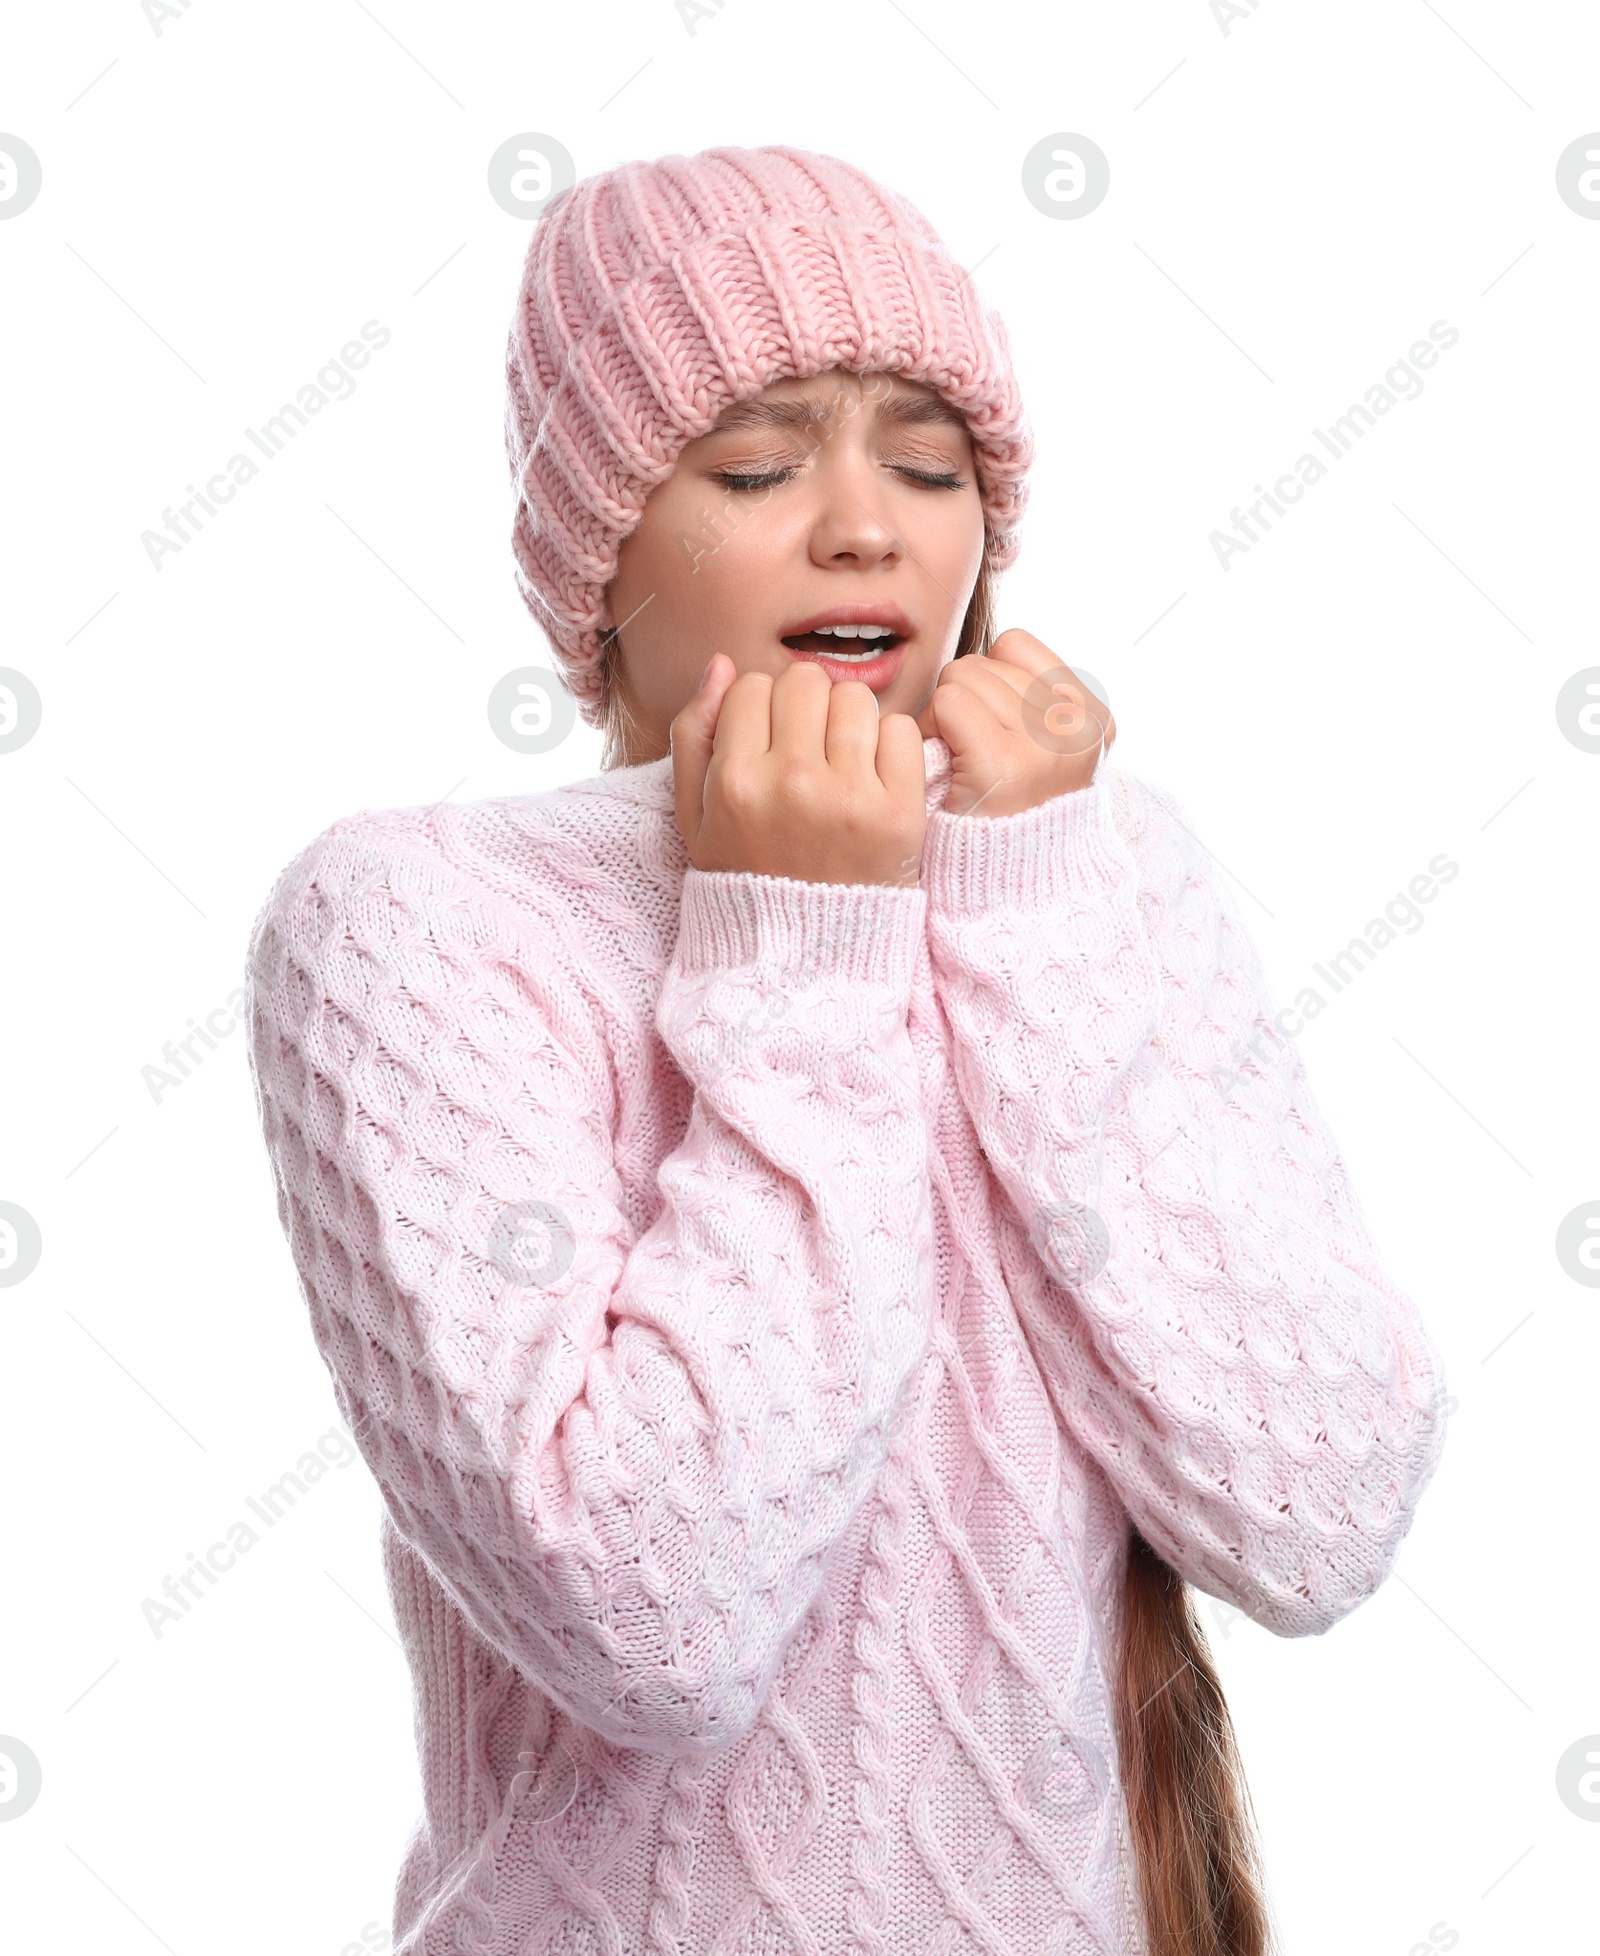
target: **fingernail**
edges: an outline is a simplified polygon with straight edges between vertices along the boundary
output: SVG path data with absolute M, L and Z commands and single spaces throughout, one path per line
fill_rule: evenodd
M 703 692 L 707 686 L 712 665 L 715 656 L 714 654 L 712 660 L 708 660 L 696 692 Z

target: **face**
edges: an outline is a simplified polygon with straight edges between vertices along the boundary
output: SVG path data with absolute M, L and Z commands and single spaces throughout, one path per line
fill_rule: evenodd
M 673 474 L 651 493 L 637 528 L 624 541 L 606 599 L 605 624 L 619 627 L 622 687 L 639 730 L 627 757 L 631 765 L 666 755 L 671 721 L 692 695 L 713 652 L 725 651 L 739 672 L 760 671 L 775 677 L 799 657 L 819 663 L 831 679 L 857 678 L 874 689 L 882 712 L 921 713 L 955 648 L 984 551 L 984 525 L 970 439 L 963 419 L 932 390 L 885 373 L 835 372 L 775 382 L 754 399 L 728 409 L 709 433 L 683 447 Z

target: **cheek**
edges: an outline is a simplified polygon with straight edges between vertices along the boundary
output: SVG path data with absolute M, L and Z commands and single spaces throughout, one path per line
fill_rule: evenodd
M 644 515 L 618 557 L 618 570 L 649 579 L 653 585 L 680 585 L 699 582 L 711 566 L 751 525 L 751 511 L 694 482 L 672 479 L 660 486 L 645 504 Z
M 908 541 L 916 557 L 924 564 L 943 590 L 956 595 L 969 590 L 979 571 L 986 539 L 982 508 L 976 497 L 966 496 L 956 505 L 924 507 Z M 955 608 L 964 609 L 964 599 Z
M 775 498 L 747 497 L 726 498 L 718 492 L 668 483 L 651 497 L 639 526 L 622 544 L 612 602 L 619 621 L 647 604 L 635 633 L 648 626 L 648 637 L 663 647 L 686 642 L 701 643 L 709 623 L 736 629 L 743 618 L 761 614 L 773 568 L 804 534 L 803 512 Z
M 715 492 L 664 501 L 647 543 L 652 572 L 659 582 L 690 601 L 714 591 L 720 599 L 752 595 L 751 575 L 774 564 L 804 540 L 807 516 L 797 500 L 757 495 L 727 498 Z

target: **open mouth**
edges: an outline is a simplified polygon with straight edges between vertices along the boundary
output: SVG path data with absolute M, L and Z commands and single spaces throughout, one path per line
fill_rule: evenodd
M 802 632 L 783 636 L 782 643 L 792 651 L 824 656 L 837 663 L 866 663 L 901 645 L 907 635 L 883 624 L 845 625 L 818 626 Z

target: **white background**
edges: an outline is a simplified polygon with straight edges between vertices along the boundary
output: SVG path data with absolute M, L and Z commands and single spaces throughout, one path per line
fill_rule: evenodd
M 377 1562 L 378 1494 L 363 1465 L 336 1469 L 159 1638 L 141 1606 L 330 1430 L 336 1413 L 278 1224 L 239 1031 L 157 1103 L 141 1071 L 241 985 L 247 932 L 279 869 L 329 821 L 356 810 L 540 790 L 597 770 L 596 734 L 529 760 L 494 737 L 485 701 L 506 671 L 550 659 L 513 586 L 502 422 L 504 341 L 528 229 L 487 194 L 490 153 L 525 130 L 559 137 L 580 170 L 718 143 L 797 143 L 846 155 L 919 203 L 1007 321 L 1040 452 L 1021 556 L 1001 607 L 1110 689 L 1122 766 L 1175 793 L 1222 867 L 1284 1002 L 1443 850 L 1461 873 L 1303 1035 L 1302 1049 L 1391 1272 L 1419 1301 L 1456 1395 L 1445 1456 L 1387 1586 L 1324 1639 L 1283 1641 L 1203 1603 L 1245 1754 L 1287 1956 L 1595 1950 L 1596 1827 L 1560 1801 L 1557 1760 L 1600 1725 L 1594 1558 L 1596 1296 L 1556 1260 L 1557 1225 L 1596 1196 L 1593 833 L 1600 764 L 1557 724 L 1561 685 L 1600 660 L 1595 617 L 1596 304 L 1600 230 L 1556 196 L 1557 155 L 1600 124 L 1600 19 L 1586 6 L 1264 1 L 1224 31 L 1207 0 L 1041 11 L 875 0 L 794 8 L 731 0 L 692 32 L 671 0 L 592 8 L 337 0 L 254 9 L 198 0 L 156 32 L 137 0 L 14 10 L 0 43 L 0 124 L 42 157 L 42 194 L 0 232 L 5 288 L 5 651 L 45 701 L 39 734 L 0 760 L 8 937 L 0 1194 L 39 1221 L 43 1260 L 0 1298 L 0 1467 L 6 1482 L 0 1728 L 40 1757 L 43 1795 L 0 1833 L 0 1940 L 20 1951 L 335 1956 L 380 1921 L 419 1801 L 408 1679 Z M 139 539 L 372 318 L 393 332 L 358 383 L 159 572 Z M 1460 341 L 1258 545 L 1221 568 L 1208 539 L 1440 319 Z M 1021 192 L 1024 153 L 1060 131 L 1088 134 L 1110 157 L 1110 195 L 1076 222 L 1041 216 Z

